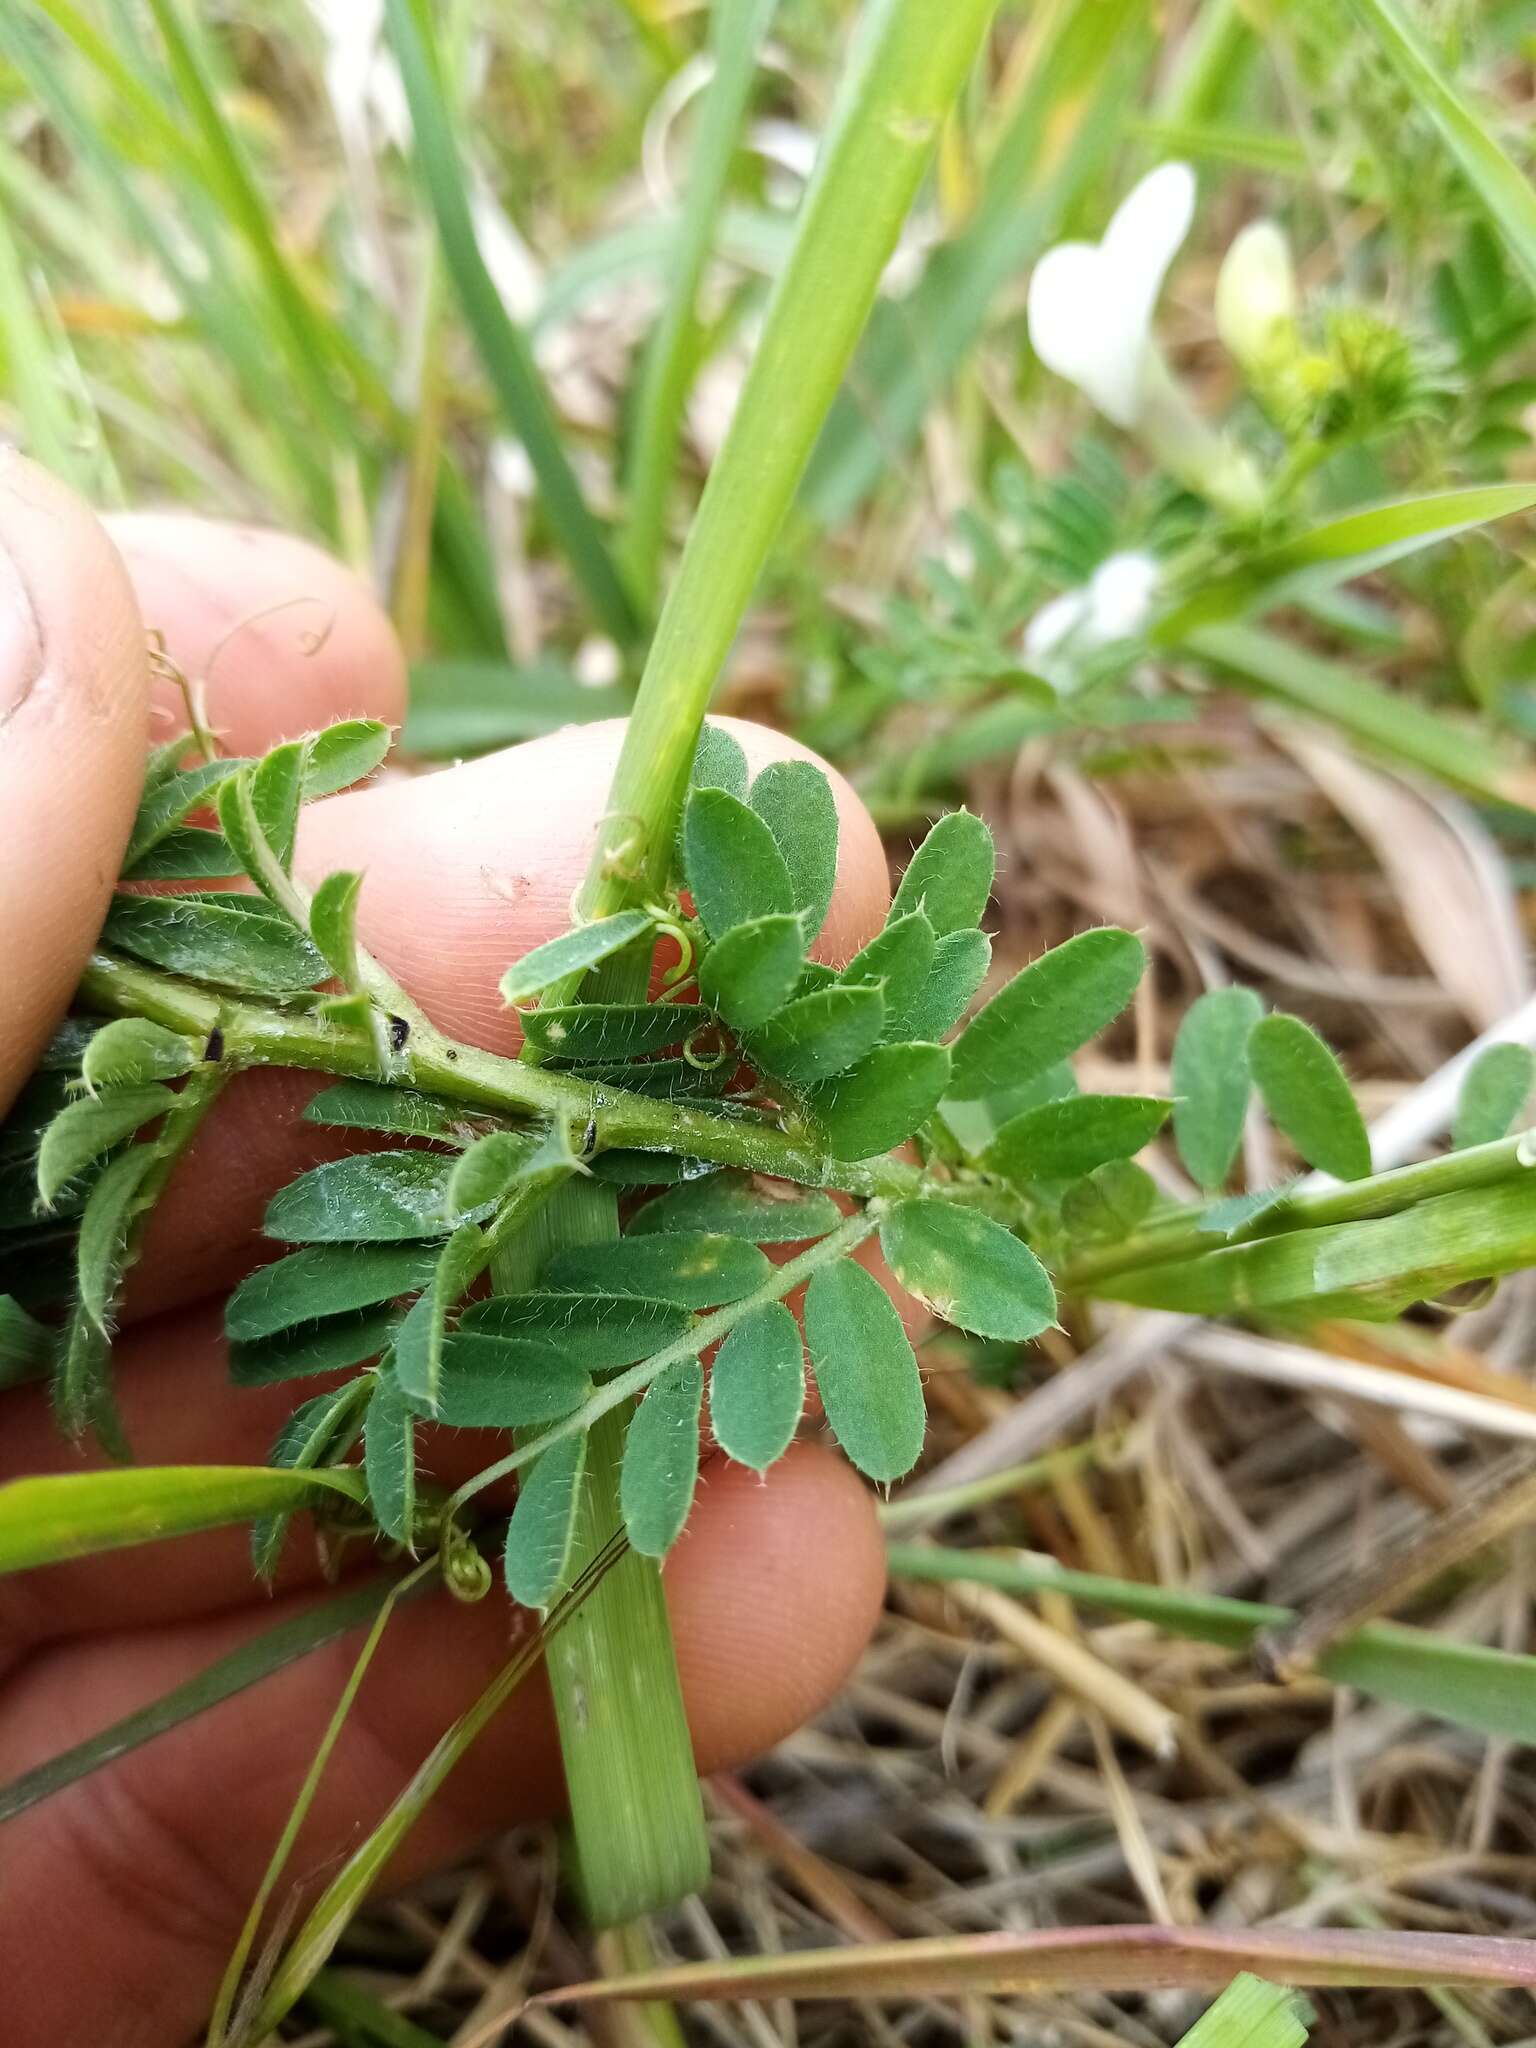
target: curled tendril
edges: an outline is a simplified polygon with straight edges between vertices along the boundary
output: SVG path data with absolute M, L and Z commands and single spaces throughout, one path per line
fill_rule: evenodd
M 440 1558 L 444 1581 L 455 1598 L 466 1603 L 474 1603 L 484 1598 L 491 1589 L 493 1581 L 492 1567 L 465 1530 L 450 1519 L 443 1525 Z
M 696 1029 L 685 1041 L 682 1048 L 682 1057 L 686 1063 L 697 1070 L 705 1072 L 712 1071 L 732 1057 L 731 1049 L 723 1043 L 717 1043 L 713 1057 L 702 1056 L 695 1051 L 696 1041 L 712 1033 L 718 1033 L 718 1027 L 711 1022 Z
M 663 906 L 648 904 L 643 907 L 656 926 L 658 939 L 671 938 L 678 948 L 678 959 L 663 973 L 660 992 L 665 993 L 677 986 L 692 974 L 695 958 L 695 946 L 686 926 L 679 916 Z

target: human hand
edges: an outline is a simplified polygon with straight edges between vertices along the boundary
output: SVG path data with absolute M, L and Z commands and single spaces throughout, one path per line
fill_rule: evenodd
M 100 522 L 62 487 L 14 454 L 0 453 L 0 806 L 7 862 L 0 898 L 0 1114 L 65 1008 L 105 909 L 139 791 L 145 747 L 184 723 L 177 691 L 148 674 L 146 627 L 206 690 L 209 720 L 239 754 L 346 716 L 402 718 L 405 666 L 386 619 L 356 579 L 308 546 L 280 535 L 159 514 Z M 344 1639 L 31 1808 L 0 1839 L 0 1983 L 13 2048 L 89 2039 L 107 2048 L 173 2048 L 203 2020 L 241 1919 L 357 1649 Z M 609 725 L 573 729 L 476 763 L 333 798 L 306 810 L 296 869 L 310 883 L 337 867 L 365 870 L 359 936 L 444 1030 L 500 1052 L 517 1042 L 495 984 L 509 960 L 566 926 L 621 736 Z M 839 1459 L 802 1444 L 762 1481 L 717 1459 L 667 1569 L 668 1595 L 698 1762 L 706 1771 L 760 1752 L 815 1711 L 840 1685 L 872 1630 L 883 1587 L 882 1554 L 865 1490 Z M 254 1071 L 233 1082 L 175 1173 L 130 1283 L 115 1376 L 128 1436 L 144 1462 L 263 1462 L 292 1392 L 230 1386 L 221 1331 L 222 1291 L 274 1248 L 259 1236 L 266 1200 L 299 1171 L 345 1149 L 344 1135 L 299 1120 L 315 1077 Z M 227 1530 L 0 1581 L 0 1783 L 112 1723 L 320 1596 L 314 1557 L 291 1542 L 273 1598 L 252 1584 L 244 1531 Z M 291 1868 L 319 1870 L 373 1821 L 440 1733 L 504 1661 L 515 1618 L 497 1597 L 468 1608 L 423 1599 L 397 1614 L 359 1698 Z M 543 1683 L 530 1685 L 461 1765 L 392 1874 L 401 1879 L 463 1852 L 494 1828 L 559 1807 L 561 1769 Z M 843 825 L 839 882 L 818 952 L 844 960 L 880 928 L 888 892 L 879 838 L 853 793 L 833 774 Z M 81 1467 L 37 1389 L 0 1395 L 0 1479 Z M 423 1467 L 451 1483 L 485 1459 L 472 1434 L 422 1432 Z M 765 729 L 736 727 L 754 765 L 803 751 Z

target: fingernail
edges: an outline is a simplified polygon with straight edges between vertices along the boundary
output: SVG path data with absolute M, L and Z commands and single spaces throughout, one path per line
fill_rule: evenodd
M 21 573 L 5 544 L 0 540 L 0 734 L 6 728 L 41 679 L 45 669 L 43 640 L 32 598 Z

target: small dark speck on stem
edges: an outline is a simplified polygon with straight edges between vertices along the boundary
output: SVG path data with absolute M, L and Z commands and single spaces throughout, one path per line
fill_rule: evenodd
M 214 1027 L 207 1038 L 203 1054 L 204 1061 L 208 1063 L 216 1063 L 223 1058 L 225 1043 L 222 1028 Z

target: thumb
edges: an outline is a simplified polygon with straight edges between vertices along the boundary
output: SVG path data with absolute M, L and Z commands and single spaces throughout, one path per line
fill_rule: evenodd
M 144 630 L 122 562 L 91 510 L 62 484 L 12 449 L 0 447 L 0 819 L 4 819 L 5 873 L 0 882 L 0 1113 L 4 1114 L 68 1001 L 107 907 L 141 786 L 147 736 L 148 673 Z

